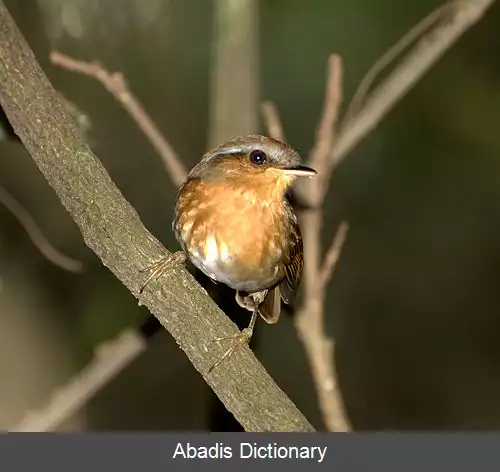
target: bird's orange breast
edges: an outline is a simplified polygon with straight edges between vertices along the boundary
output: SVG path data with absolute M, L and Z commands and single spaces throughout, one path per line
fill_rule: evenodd
M 287 221 L 282 202 L 269 198 L 263 198 L 258 187 L 252 188 L 210 183 L 198 180 L 194 180 L 184 185 L 179 195 L 176 207 L 174 222 L 174 229 L 177 238 L 194 264 L 208 276 L 233 288 L 250 292 L 270 287 L 283 278 L 283 267 L 281 263 L 288 235 Z

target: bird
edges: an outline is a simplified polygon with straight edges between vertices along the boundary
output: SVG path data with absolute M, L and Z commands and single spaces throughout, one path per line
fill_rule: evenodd
M 233 340 L 232 345 L 210 369 L 214 369 L 240 345 L 248 344 L 252 336 L 256 320 L 259 315 L 269 324 L 277 323 L 280 315 L 282 302 L 289 304 L 301 281 L 304 261 L 302 238 L 297 216 L 290 202 L 289 191 L 297 177 L 310 177 L 316 174 L 315 170 L 302 164 L 298 152 L 284 142 L 262 135 L 248 135 L 230 139 L 204 154 L 201 159 L 192 169 L 179 190 L 174 209 L 172 227 L 175 237 L 183 250 L 174 256 L 179 262 L 189 258 L 192 264 L 213 281 L 224 284 L 236 291 L 236 300 L 239 305 L 252 313 L 249 325 L 238 335 L 215 339 L 215 341 Z M 153 277 L 158 277 L 165 268 L 165 263 L 161 261 L 151 266 L 153 272 L 144 285 Z

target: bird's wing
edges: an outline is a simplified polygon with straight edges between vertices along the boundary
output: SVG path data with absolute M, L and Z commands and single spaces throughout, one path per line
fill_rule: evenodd
M 279 285 L 282 299 L 287 305 L 293 298 L 294 293 L 297 289 L 302 278 L 304 261 L 303 256 L 303 246 L 302 237 L 295 213 L 294 214 L 290 221 L 292 221 L 291 230 L 289 236 L 289 244 L 287 250 L 288 253 L 284 259 L 284 268 L 285 276 L 283 280 Z
M 263 302 L 259 305 L 258 310 L 261 317 L 269 324 L 273 324 L 277 322 L 279 318 L 281 311 L 281 305 L 280 286 L 276 286 L 276 287 L 269 289 L 267 293 Z
M 267 323 L 272 324 L 277 322 L 281 311 L 281 300 L 288 304 L 293 300 L 293 296 L 299 285 L 302 277 L 304 260 L 303 257 L 303 246 L 301 234 L 296 215 L 290 207 L 286 207 L 289 212 L 288 221 L 290 224 L 290 231 L 287 239 L 288 245 L 285 251 L 282 268 L 284 276 L 281 282 L 273 288 L 269 289 L 263 302 L 259 307 L 259 313 Z

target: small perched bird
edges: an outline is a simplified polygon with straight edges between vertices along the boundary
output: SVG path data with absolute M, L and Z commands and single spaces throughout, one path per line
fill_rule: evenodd
M 233 139 L 206 153 L 189 174 L 187 179 L 180 189 L 174 212 L 173 231 L 184 252 L 195 266 L 215 282 L 221 282 L 236 290 L 236 299 L 239 305 L 253 313 L 249 326 L 235 337 L 216 339 L 234 339 L 234 344 L 212 368 L 232 353 L 237 346 L 249 342 L 258 313 L 267 323 L 277 323 L 281 309 L 281 301 L 289 303 L 301 280 L 303 268 L 303 244 L 297 218 L 287 198 L 287 191 L 297 177 L 317 174 L 313 169 L 300 165 L 300 156 L 291 147 L 277 140 L 263 136 L 251 135 Z

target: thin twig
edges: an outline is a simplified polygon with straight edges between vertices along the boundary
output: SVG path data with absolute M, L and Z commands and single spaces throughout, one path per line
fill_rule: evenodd
M 63 254 L 53 247 L 44 235 L 39 227 L 29 213 L 4 187 L 0 185 L 0 203 L 4 205 L 13 215 L 23 227 L 33 243 L 47 260 L 55 265 L 65 270 L 76 273 L 80 273 L 84 270 L 84 266 L 82 262 L 71 258 Z
M 276 106 L 273 102 L 269 101 L 265 101 L 261 103 L 261 111 L 264 121 L 264 125 L 268 135 L 273 138 L 286 143 L 286 138 L 284 134 L 283 126 L 280 118 L 278 110 Z
M 321 171 L 326 170 L 327 164 L 327 158 L 334 140 L 335 128 L 339 113 L 340 106 L 342 99 L 342 90 L 341 86 L 342 78 L 342 62 L 340 56 L 336 54 L 331 54 L 328 60 L 327 75 L 323 105 L 322 115 L 316 133 L 316 137 L 314 147 L 309 160 L 310 165 Z
M 331 154 L 332 166 L 336 167 L 355 146 L 371 131 L 378 125 L 385 116 L 399 101 L 464 33 L 482 18 L 488 8 L 493 4 L 494 0 L 456 0 L 449 3 L 451 7 L 448 15 L 442 14 L 442 20 L 413 47 L 401 62 L 386 79 L 369 94 L 364 101 L 364 107 L 357 114 L 342 122 L 339 133 Z
M 327 285 L 329 282 L 335 267 L 340 257 L 343 246 L 347 237 L 347 233 L 349 229 L 349 225 L 345 222 L 342 222 L 337 231 L 325 256 L 323 264 L 320 271 L 319 282 L 322 288 L 326 289 Z
M 187 171 L 182 161 L 145 110 L 142 105 L 136 97 L 130 90 L 122 74 L 118 72 L 111 73 L 96 62 L 88 62 L 77 60 L 55 51 L 50 54 L 50 58 L 53 64 L 65 69 L 93 78 L 100 82 L 126 110 L 146 136 L 162 159 L 164 165 L 172 180 L 177 187 L 183 183 L 187 175 Z
M 58 427 L 71 417 L 94 396 L 94 394 L 113 379 L 145 350 L 146 342 L 139 333 L 128 328 L 114 340 L 105 342 L 97 347 L 93 360 L 65 385 L 54 391 L 47 405 L 36 411 L 28 412 L 13 431 L 18 432 L 45 432 L 56 431 Z
M 323 109 L 316 135 L 315 143 L 309 159 L 309 164 L 318 171 L 319 177 L 317 182 L 313 181 L 309 181 L 305 186 L 307 190 L 310 205 L 314 207 L 319 207 L 322 203 L 324 199 L 329 181 L 330 171 L 330 163 L 329 156 L 335 137 L 335 131 L 342 99 L 342 89 L 341 85 L 343 72 L 342 67 L 342 62 L 340 56 L 333 54 L 329 56 Z
M 400 54 L 427 31 L 447 10 L 452 8 L 452 4 L 447 3 L 440 6 L 434 10 L 422 20 L 414 26 L 397 42 L 393 45 L 379 58 L 362 79 L 344 116 L 343 120 L 348 121 L 360 111 L 363 100 L 372 84 L 385 68 L 389 66 Z

